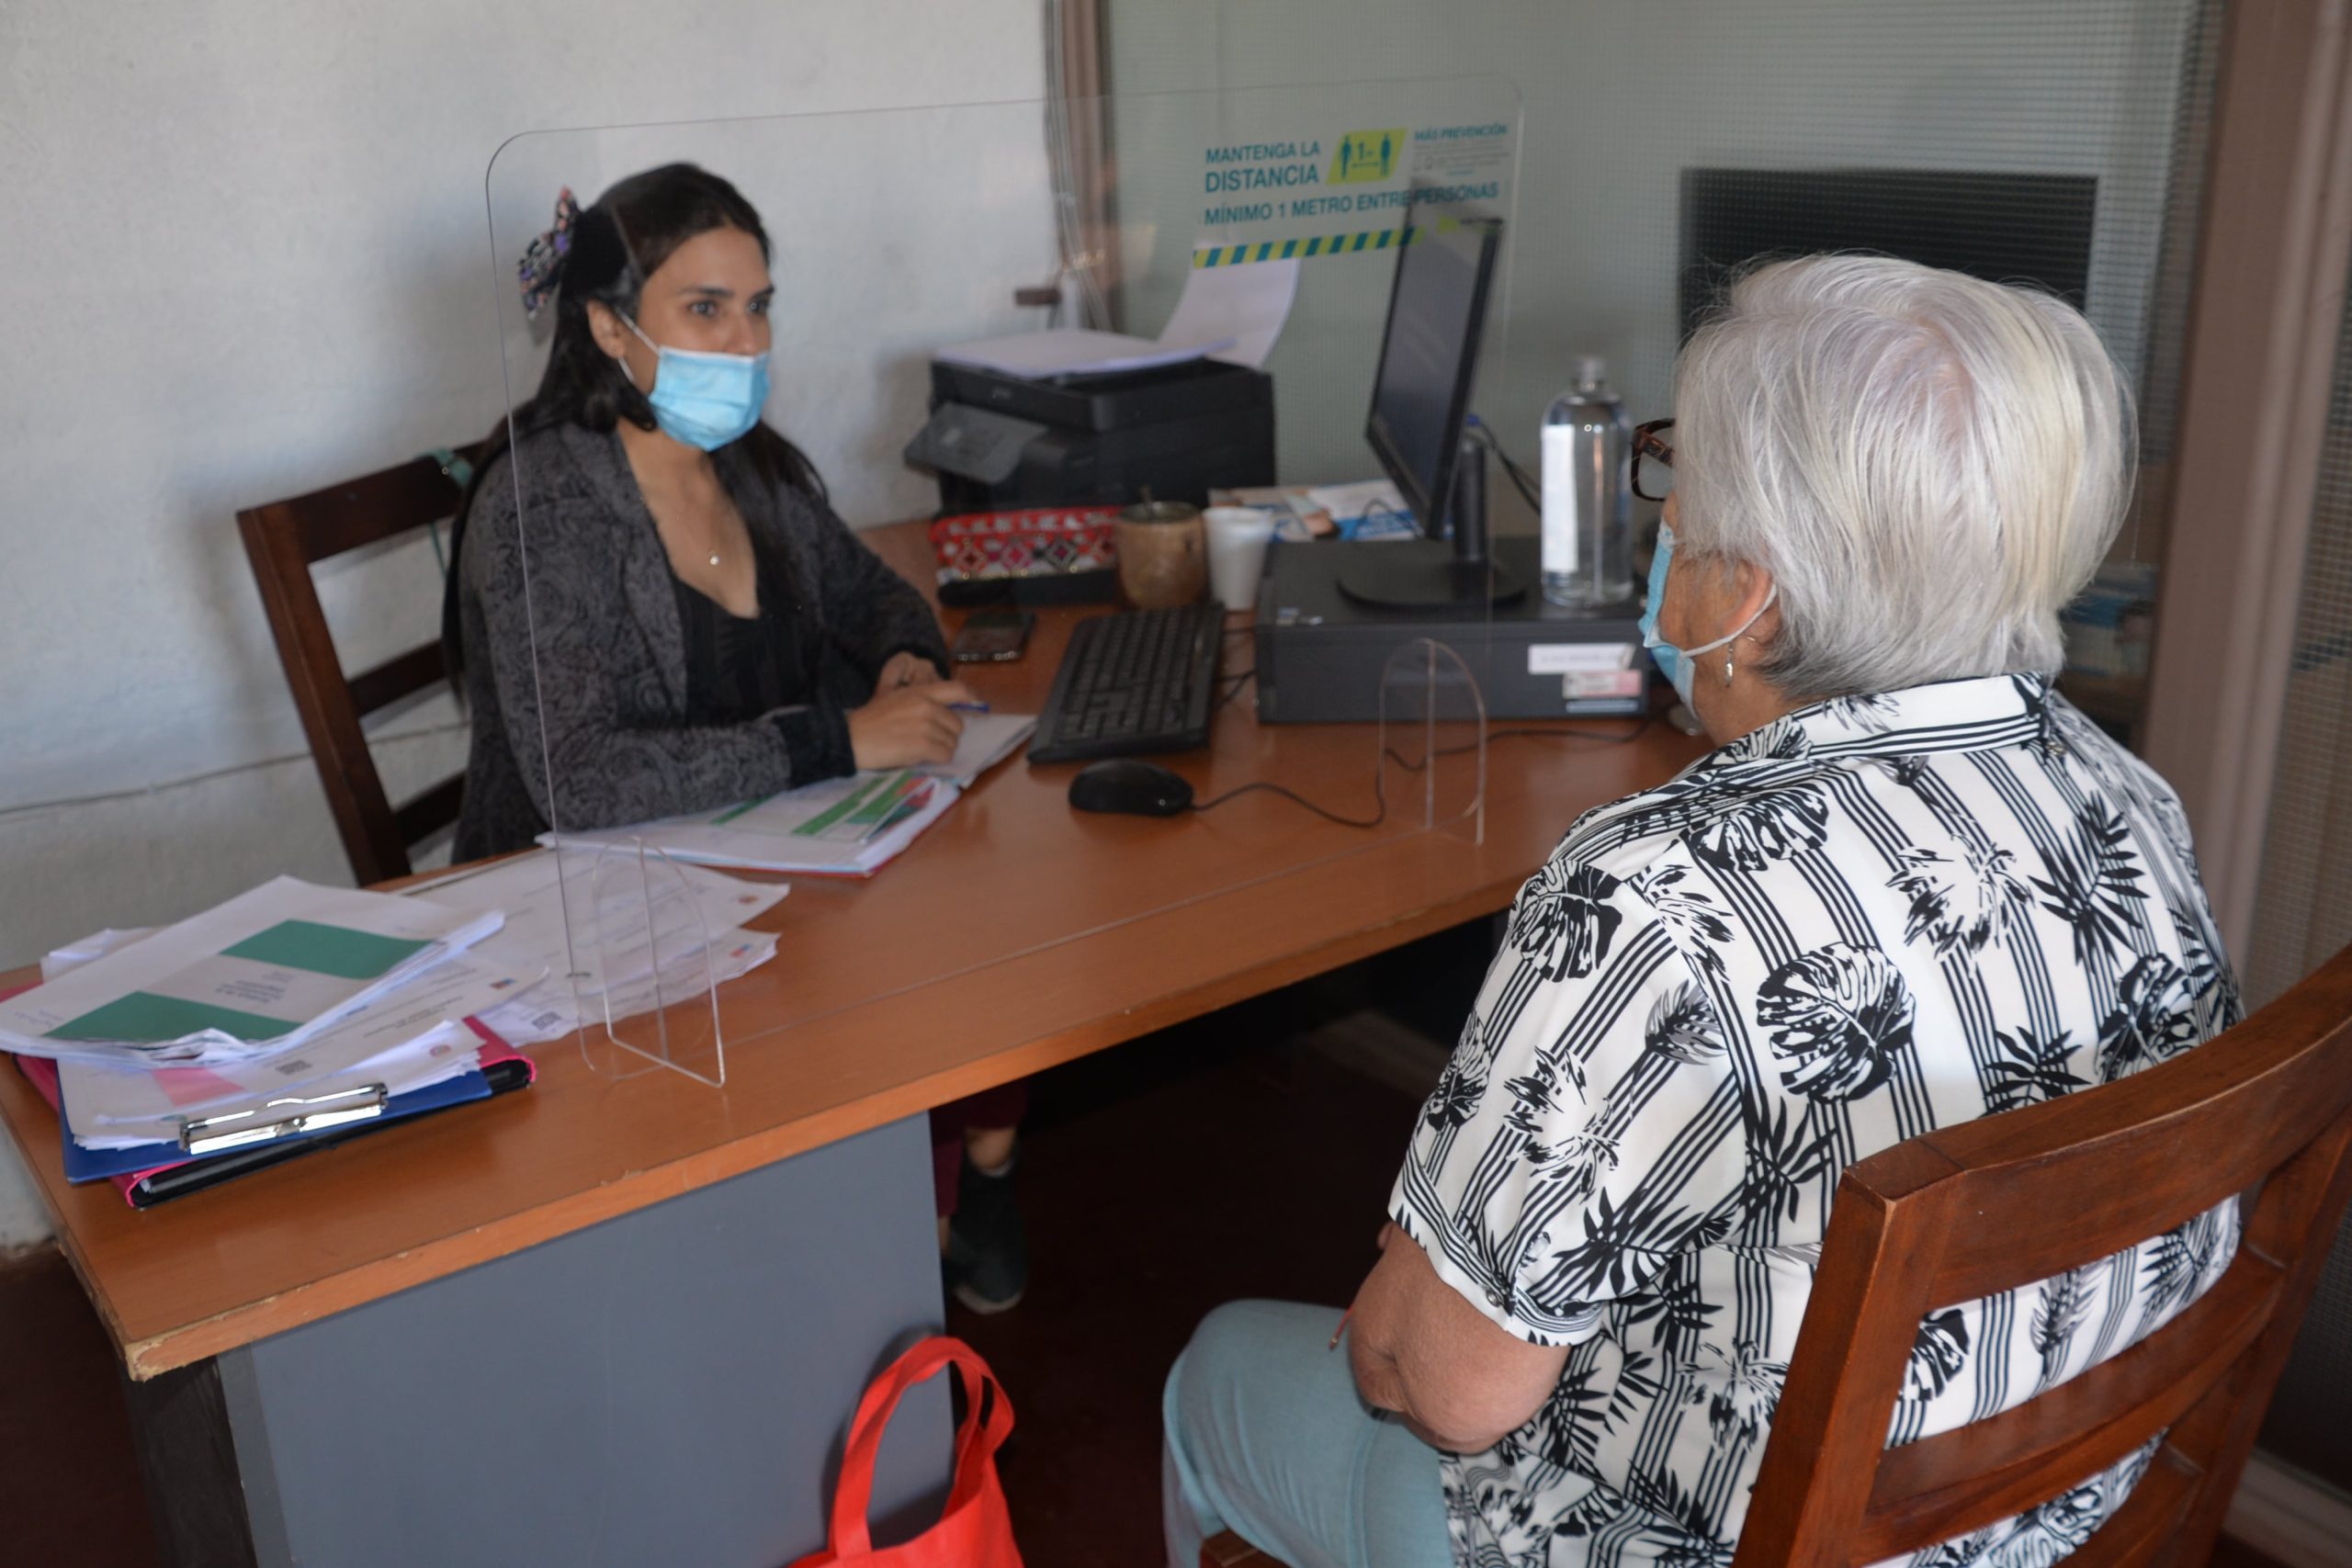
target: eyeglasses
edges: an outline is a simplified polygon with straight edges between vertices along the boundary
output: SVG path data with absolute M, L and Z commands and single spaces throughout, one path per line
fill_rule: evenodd
M 1635 426 L 1632 435 L 1631 484 L 1634 494 L 1647 501 L 1663 502 L 1672 484 L 1673 446 L 1661 436 L 1675 424 L 1675 420 L 1669 417 L 1650 421 Z M 1645 459 L 1652 466 L 1645 484 Z

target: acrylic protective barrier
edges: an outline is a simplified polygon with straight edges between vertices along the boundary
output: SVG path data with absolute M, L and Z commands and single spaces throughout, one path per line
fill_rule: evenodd
M 1520 103 L 1508 82 L 1474 77 L 531 132 L 501 148 L 486 180 L 505 372 L 519 439 L 487 478 L 461 563 L 479 632 L 500 651 L 501 724 L 547 841 L 559 842 L 583 1052 L 616 1077 L 665 1066 L 718 1085 L 767 1041 L 807 1044 L 794 1070 L 822 1075 L 853 1040 L 896 1050 L 910 1019 L 946 1023 L 923 990 L 999 967 L 1030 998 L 1065 971 L 1133 959 L 1151 922 L 1217 899 L 1242 916 L 1268 886 L 1422 839 L 1474 854 L 1483 833 L 1490 609 L 1473 592 L 1431 637 L 1423 616 L 1366 617 L 1354 723 L 1260 722 L 1250 615 L 1227 615 L 1209 746 L 1155 758 L 1185 777 L 1204 810 L 1169 818 L 1079 813 L 1067 798 L 1078 764 L 1000 761 L 870 877 L 783 873 L 791 892 L 745 932 L 715 915 L 679 837 L 648 822 L 757 828 L 782 861 L 842 856 L 860 810 L 879 820 L 944 781 L 819 781 L 860 801 L 797 829 L 775 803 L 789 761 L 837 760 L 895 647 L 873 629 L 888 568 L 934 598 L 941 570 L 927 528 L 946 504 L 940 476 L 906 455 L 932 416 L 933 356 L 960 345 L 1060 325 L 1124 333 L 1150 351 L 1227 336 L 1272 379 L 1273 462 L 1202 484 L 1334 485 L 1380 477 L 1364 429 L 1397 265 L 1417 182 L 1458 214 L 1500 227 L 1478 381 L 1495 380 L 1510 354 Z M 727 177 L 758 213 L 767 235 L 769 425 L 808 457 L 825 498 L 786 500 L 733 448 L 717 454 L 745 525 L 783 570 L 743 580 L 704 569 L 746 536 L 664 498 L 653 456 L 535 407 L 560 333 L 590 345 L 587 381 L 620 373 L 561 289 L 527 315 L 515 271 L 568 188 L 584 209 L 626 176 L 683 162 Z M 800 663 L 786 716 L 735 707 L 687 667 L 688 621 L 706 648 L 743 640 L 724 605 L 781 591 L 793 600 L 785 636 Z M 995 716 L 1038 712 L 1074 622 L 1118 604 L 1046 608 L 1023 660 L 956 667 Z M 719 326 L 742 300 L 699 293 L 684 252 L 636 300 L 639 324 L 670 348 L 749 349 Z M 741 975 L 748 939 L 773 935 L 775 953 Z M 1065 508 L 1134 497 L 1101 488 L 1064 497 Z M 1262 305 L 1290 296 L 1269 351 Z M 1519 503 L 1494 474 L 1498 533 Z M 672 248 L 661 234 L 634 234 L 631 250 Z M 951 1066 L 956 1038 L 924 1047 Z

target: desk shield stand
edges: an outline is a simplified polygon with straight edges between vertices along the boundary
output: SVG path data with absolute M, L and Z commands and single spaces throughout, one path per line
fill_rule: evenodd
M 725 1047 L 717 996 L 717 956 L 711 927 L 683 869 L 658 847 L 634 840 L 560 851 L 573 961 L 571 977 L 582 1057 L 594 1072 L 619 1079 L 665 1068 L 717 1089 L 726 1082 Z
M 1484 698 L 1468 662 L 1449 645 L 1422 637 L 1396 649 L 1385 666 L 1380 701 L 1378 780 L 1380 806 L 1425 831 L 1443 833 L 1477 846 L 1485 840 L 1487 728 Z

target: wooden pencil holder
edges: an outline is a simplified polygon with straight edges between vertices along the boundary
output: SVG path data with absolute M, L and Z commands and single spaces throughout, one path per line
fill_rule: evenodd
M 1193 603 L 1200 597 L 1206 584 L 1204 530 L 1199 509 L 1186 502 L 1150 502 L 1125 507 L 1114 527 L 1120 584 L 1127 598 L 1138 609 L 1170 607 Z

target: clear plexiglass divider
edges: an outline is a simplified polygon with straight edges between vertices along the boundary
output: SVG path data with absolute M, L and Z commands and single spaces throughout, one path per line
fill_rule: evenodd
M 1484 836 L 1496 567 L 1453 526 L 1476 478 L 1456 355 L 1471 344 L 1477 387 L 1507 376 L 1521 103 L 1508 81 L 1480 77 L 951 107 L 529 132 L 502 147 L 486 177 L 512 440 L 485 470 L 460 559 L 469 655 L 492 669 L 514 778 L 499 809 L 514 836 L 559 845 L 572 1019 L 591 1065 L 617 1077 L 665 1068 L 718 1086 L 752 1040 L 1427 833 L 1471 848 Z M 967 782 L 895 764 L 843 776 L 856 751 L 847 716 L 887 695 L 911 581 L 956 627 L 976 569 L 925 529 L 944 514 L 1027 513 L 1015 527 L 1107 536 L 1110 511 L 1151 489 L 1158 500 L 1255 504 L 1278 522 L 1252 610 L 1226 615 L 1207 748 L 1158 755 L 1207 808 L 1168 820 L 1078 812 L 1067 798 L 1078 764 L 1003 761 Z M 967 727 L 1039 710 L 1073 618 L 1125 610 L 1112 599 L 1046 608 L 1025 662 L 956 666 L 991 707 Z M 680 164 L 724 177 L 765 229 L 765 255 L 689 242 L 741 210 L 669 175 L 599 205 L 619 183 Z M 765 432 L 718 442 L 746 371 L 729 358 L 766 343 Z M 727 893 L 739 876 L 788 896 L 738 919 Z M 1399 465 L 1431 492 L 1368 490 Z M 616 429 L 651 396 L 658 434 Z M 715 473 L 739 523 L 707 506 Z M 1386 459 L 1370 443 L 1377 379 Z
M 1382 802 L 1424 831 L 1448 833 L 1476 846 L 1485 842 L 1487 727 L 1484 697 L 1467 661 L 1452 646 L 1422 637 L 1394 650 L 1384 668 L 1379 727 Z
M 588 1066 L 609 1076 L 625 1077 L 664 1067 L 716 1088 L 726 1083 L 725 1042 L 718 1010 L 718 970 L 733 943 L 714 939 L 714 917 L 706 914 L 684 865 L 639 838 L 586 849 L 558 851 L 560 860 L 585 861 L 594 915 L 589 950 L 598 972 L 592 1010 L 582 1010 L 580 1048 Z M 564 877 L 569 888 L 581 879 L 572 871 Z

